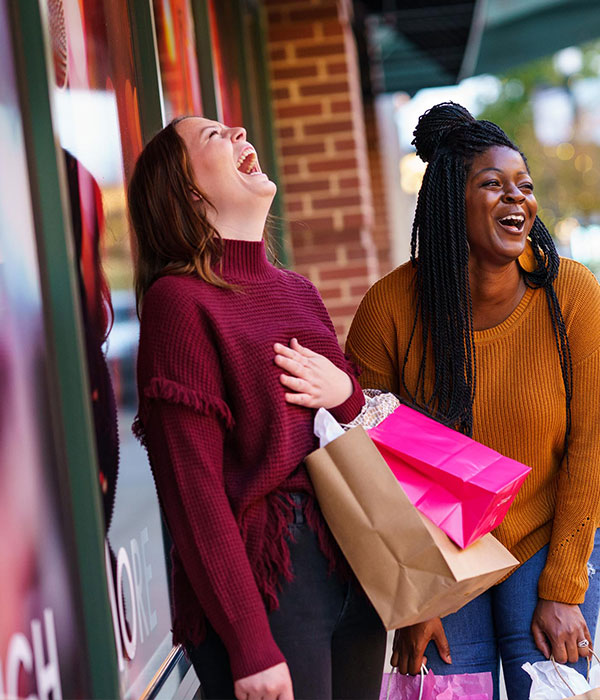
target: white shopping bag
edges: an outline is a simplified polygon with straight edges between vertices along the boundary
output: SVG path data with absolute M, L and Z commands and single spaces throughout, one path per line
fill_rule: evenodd
M 529 700 L 557 700 L 577 698 L 592 700 L 600 699 L 600 665 L 596 664 L 588 669 L 588 679 L 569 666 L 557 663 L 552 659 L 548 661 L 522 664 L 522 669 L 529 674 L 532 679 Z

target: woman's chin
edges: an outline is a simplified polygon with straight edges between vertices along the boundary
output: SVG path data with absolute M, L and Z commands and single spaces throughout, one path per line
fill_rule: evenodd
M 505 239 L 499 242 L 497 253 L 502 257 L 512 261 L 517 260 L 525 251 L 527 240 L 526 234 L 518 237 L 516 236 L 508 240 Z

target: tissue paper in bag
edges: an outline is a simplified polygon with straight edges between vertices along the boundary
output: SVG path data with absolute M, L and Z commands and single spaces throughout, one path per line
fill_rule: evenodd
M 529 674 L 532 679 L 529 700 L 559 700 L 563 699 L 592 700 L 600 700 L 600 688 L 594 688 L 581 674 L 571 667 L 550 661 L 523 664 L 522 669 Z M 592 669 L 596 676 L 597 671 Z

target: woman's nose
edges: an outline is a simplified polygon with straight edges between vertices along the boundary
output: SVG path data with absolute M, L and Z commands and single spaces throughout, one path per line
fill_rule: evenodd
M 507 201 L 512 201 L 510 202 L 519 201 L 524 201 L 525 196 L 517 186 L 511 186 L 504 190 L 503 198 Z
M 242 127 L 231 127 L 230 132 L 231 130 L 231 139 L 234 141 L 242 140 L 246 140 L 246 136 L 247 134 L 246 130 Z

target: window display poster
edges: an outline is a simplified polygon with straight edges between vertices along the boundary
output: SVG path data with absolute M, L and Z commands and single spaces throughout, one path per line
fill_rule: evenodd
M 73 543 L 61 505 L 67 487 L 57 461 L 51 418 L 55 398 L 49 390 L 42 298 L 23 132 L 16 85 L 6 0 L 0 0 L 0 205 L 0 386 L 3 390 L 0 406 L 0 598 L 2 609 L 0 616 L 0 697 L 27 697 L 36 698 L 89 697 L 85 644 L 72 568 Z

